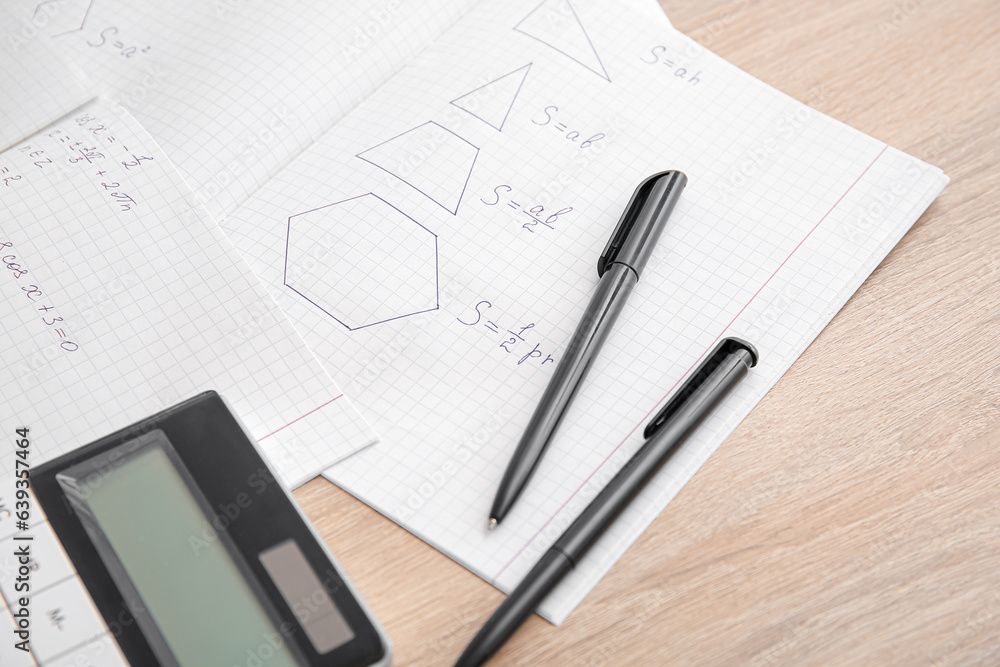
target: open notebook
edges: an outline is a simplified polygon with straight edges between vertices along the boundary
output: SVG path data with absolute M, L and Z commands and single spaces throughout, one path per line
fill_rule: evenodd
M 327 470 L 329 478 L 503 590 L 509 590 L 638 446 L 643 424 L 723 334 L 745 337 L 759 348 L 763 361 L 539 610 L 552 621 L 561 622 L 810 343 L 948 182 L 940 171 L 806 107 L 745 74 L 674 30 L 653 1 L 523 0 L 425 4 L 415 8 L 384 0 L 311 8 L 304 3 L 178 3 L 140 10 L 121 0 L 95 0 L 81 30 L 54 38 L 158 139 L 298 329 L 382 438 L 380 443 Z M 637 182 L 652 173 L 671 168 L 685 171 L 690 183 L 641 281 L 527 491 L 497 532 L 485 531 L 489 505 L 506 463 L 597 280 L 596 261 Z
M 94 2 L 13 0 L 0 6 L 0 25 L 6 31 L 0 45 L 0 239 L 5 265 L 19 267 L 0 288 L 0 345 L 6 351 L 0 366 L 0 427 L 30 426 L 39 435 L 35 464 L 115 430 L 206 389 L 215 389 L 228 399 L 262 446 L 284 484 L 294 487 L 316 476 L 322 469 L 377 440 L 374 432 L 333 382 L 156 142 L 122 106 L 109 98 L 94 99 L 101 90 L 113 92 L 114 77 L 60 43 L 78 37 L 88 52 L 99 49 L 87 21 L 96 21 L 106 41 L 121 29 L 104 25 Z M 124 64 L 142 52 L 111 39 L 107 45 Z M 13 470 L 13 451 L 0 454 L 0 474 Z
M 151 138 L 118 104 L 101 99 L 86 104 L 0 155 L 0 259 L 3 263 L 0 309 L 0 430 L 28 427 L 32 435 L 31 462 L 34 466 L 208 389 L 215 389 L 227 399 L 266 452 L 282 482 L 291 487 L 313 478 L 321 469 L 375 441 L 374 433 L 322 368 L 217 225 L 192 200 L 192 193 Z M 11 448 L 0 454 L 4 480 L 14 473 L 16 458 Z

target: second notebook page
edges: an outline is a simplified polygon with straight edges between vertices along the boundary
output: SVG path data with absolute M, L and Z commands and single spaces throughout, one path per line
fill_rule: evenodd
M 224 228 L 383 440 L 327 472 L 332 480 L 502 589 L 509 591 L 639 445 L 643 425 L 720 337 L 738 335 L 758 346 L 763 361 L 539 610 L 550 620 L 562 621 L 810 343 L 948 181 L 941 173 L 766 86 L 676 32 L 649 3 L 483 2 L 279 174 L 223 223 Z M 597 283 L 597 260 L 639 180 L 666 168 L 684 171 L 690 181 L 644 274 L 529 485 L 498 531 L 486 531 L 490 503 L 514 448 Z

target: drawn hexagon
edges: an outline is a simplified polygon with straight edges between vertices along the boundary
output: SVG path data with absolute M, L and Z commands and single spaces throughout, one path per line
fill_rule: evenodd
M 376 195 L 369 193 L 288 217 L 286 245 L 284 284 L 351 331 L 438 309 L 438 279 L 437 236 L 398 209 Z

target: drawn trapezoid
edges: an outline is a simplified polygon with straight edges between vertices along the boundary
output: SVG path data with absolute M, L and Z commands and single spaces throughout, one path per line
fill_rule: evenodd
M 359 153 L 356 157 L 366 161 L 403 181 L 451 213 L 456 215 L 480 149 L 453 132 L 431 120 L 399 135 Z
M 514 30 L 533 38 L 560 52 L 571 59 L 610 82 L 610 78 L 577 14 L 568 0 L 544 0 L 515 26 Z
M 398 209 L 376 195 L 368 193 L 288 217 L 283 283 L 317 308 L 350 330 L 354 330 L 438 309 L 438 273 L 437 236 Z
M 498 131 L 502 131 L 505 122 L 515 102 L 532 64 L 529 63 L 465 94 L 457 99 L 451 101 L 452 104 L 478 118 Z

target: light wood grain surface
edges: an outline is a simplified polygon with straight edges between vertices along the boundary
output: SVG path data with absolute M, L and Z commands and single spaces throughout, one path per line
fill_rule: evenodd
M 1000 215 L 1000 3 L 996 0 L 850 0 L 818 2 L 795 0 L 661 0 L 674 26 L 752 74 L 835 118 L 943 168 L 953 181 L 809 349 L 566 622 L 559 629 L 534 616 L 490 665 L 1000 665 Z M 396 643 L 395 666 L 449 665 L 501 600 L 503 594 L 328 482 L 318 478 L 295 492 Z

